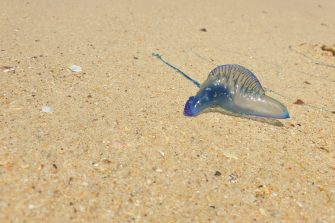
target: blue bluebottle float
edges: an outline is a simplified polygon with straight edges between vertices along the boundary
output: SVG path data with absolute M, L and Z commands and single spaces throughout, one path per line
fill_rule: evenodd
M 188 79 L 200 89 L 195 96 L 191 96 L 186 103 L 184 109 L 184 115 L 189 116 L 196 116 L 210 108 L 221 108 L 229 112 L 237 113 L 242 115 L 255 116 L 278 119 L 285 119 L 290 117 L 287 108 L 277 100 L 266 95 L 264 90 L 256 76 L 249 70 L 241 65 L 233 64 L 222 65 L 217 67 L 210 72 L 206 81 L 202 85 L 183 72 L 163 59 L 159 54 L 152 54 L 155 56 L 167 65 L 174 69 Z

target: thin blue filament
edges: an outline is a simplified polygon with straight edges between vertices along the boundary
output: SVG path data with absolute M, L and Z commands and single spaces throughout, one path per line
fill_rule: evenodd
M 154 53 L 151 55 L 156 57 L 165 64 L 167 65 L 182 75 L 189 80 L 196 86 L 199 88 L 200 88 L 200 83 L 192 78 L 188 75 L 176 67 L 165 60 L 161 57 L 162 56 L 156 53 Z

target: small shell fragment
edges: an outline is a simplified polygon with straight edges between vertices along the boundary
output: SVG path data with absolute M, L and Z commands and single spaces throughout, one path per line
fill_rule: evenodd
M 82 72 L 82 68 L 80 66 L 76 65 L 70 65 L 69 68 L 72 72 Z
M 0 70 L 1 70 L 5 73 L 11 72 L 15 72 L 15 68 L 14 67 L 6 66 L 2 66 L 1 68 L 0 66 Z
M 47 113 L 53 113 L 54 111 L 52 107 L 45 105 L 46 106 L 42 106 L 42 112 Z

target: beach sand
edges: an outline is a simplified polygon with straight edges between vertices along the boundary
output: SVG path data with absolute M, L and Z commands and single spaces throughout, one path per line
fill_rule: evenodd
M 0 222 L 272 222 L 335 222 L 335 57 L 331 52 L 335 47 L 335 1 L 293 0 L 270 1 L 264 0 L 246 1 L 238 0 L 214 1 L 169 0 L 118 1 L 104 0 L 25 0 L 2 0 L 0 10 L 0 81 L 1 87 L 0 116 Z M 272 121 L 232 116 L 216 112 L 208 112 L 193 118 L 183 116 L 183 108 L 186 100 L 198 90 L 192 83 L 154 57 L 151 53 L 159 53 L 167 60 L 200 82 L 205 81 L 208 74 L 216 65 L 234 63 L 241 64 L 254 72 L 264 87 L 273 91 L 266 93 L 287 105 L 291 119 Z M 67 68 L 71 65 L 79 65 L 83 72 L 72 72 Z

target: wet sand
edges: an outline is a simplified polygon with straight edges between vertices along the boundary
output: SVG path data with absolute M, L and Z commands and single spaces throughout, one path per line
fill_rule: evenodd
M 331 0 L 319 1 L 306 0 L 256 1 L 231 0 L 227 1 L 151 1 L 69 0 L 41 1 L 2 0 L 0 10 L 0 93 L 0 222 L 247 222 L 335 222 L 335 57 L 330 49 L 335 49 L 335 2 Z M 183 108 L 188 97 L 195 94 L 197 89 L 193 84 L 155 58 L 151 53 L 159 53 L 167 60 L 200 82 L 206 80 L 209 71 L 219 64 L 238 63 L 255 72 L 264 87 L 273 91 L 267 93 L 286 105 L 292 117 L 288 120 L 272 121 L 232 116 L 218 112 L 208 112 L 193 118 L 183 116 Z M 82 67 L 82 72 L 72 72 L 67 68 L 73 64 Z

